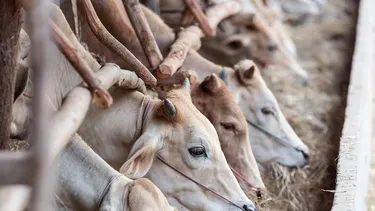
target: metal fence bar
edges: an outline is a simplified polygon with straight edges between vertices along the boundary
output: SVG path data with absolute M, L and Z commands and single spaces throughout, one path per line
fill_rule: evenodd
M 27 152 L 0 152 L 0 176 L 1 180 L 0 181 L 0 185 L 23 184 L 28 185 L 32 179 L 32 175 L 29 174 L 33 168 L 33 164 L 29 162 L 31 158 L 31 153 Z
M 33 70 L 32 74 L 33 92 L 34 93 L 32 107 L 33 117 L 31 147 L 32 155 L 32 162 L 34 165 L 34 177 L 32 183 L 32 193 L 29 207 L 29 211 L 51 210 L 49 197 L 51 196 L 52 185 L 50 181 L 52 180 L 53 170 L 50 165 L 49 154 L 53 140 L 47 140 L 49 130 L 47 122 L 48 114 L 47 100 L 45 92 L 48 88 L 47 75 L 47 71 L 53 66 L 49 64 L 48 56 L 51 49 L 51 43 L 48 22 L 50 5 L 49 7 L 50 0 L 34 0 L 32 6 L 32 10 L 27 13 L 28 15 L 27 20 L 30 21 L 30 37 L 32 46 L 31 51 L 31 66 Z

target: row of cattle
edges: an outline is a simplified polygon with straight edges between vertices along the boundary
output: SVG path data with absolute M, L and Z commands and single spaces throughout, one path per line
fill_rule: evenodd
M 74 7 L 74 1 L 61 1 L 60 6 L 50 5 L 50 18 L 69 40 L 76 52 L 96 74 L 105 88 L 109 90 L 114 102 L 109 108 L 103 110 L 94 105 L 89 108 L 85 118 L 69 144 L 62 152 L 58 162 L 58 179 L 53 205 L 58 210 L 255 210 L 255 206 L 244 193 L 255 192 L 259 194 L 267 190 L 260 175 L 272 161 L 289 167 L 299 167 L 308 163 L 309 151 L 293 130 L 282 113 L 274 96 L 265 83 L 256 64 L 275 64 L 294 71 L 306 78 L 307 74 L 298 64 L 293 43 L 282 28 L 282 21 L 274 15 L 269 15 L 272 10 L 263 6 L 266 2 L 284 9 L 291 5 L 296 6 L 305 2 L 308 9 L 318 4 L 314 1 L 297 0 L 298 4 L 275 0 L 262 2 L 242 0 L 240 12 L 221 23 L 214 38 L 205 39 L 199 52 L 191 48 L 178 72 L 168 79 L 159 79 L 159 86 L 147 86 L 134 72 L 130 72 L 133 66 L 95 34 L 89 19 L 85 14 L 83 1 L 78 1 L 78 9 Z M 20 32 L 15 100 L 13 105 L 12 138 L 27 140 L 30 136 L 30 128 L 32 124 L 32 84 L 28 77 L 32 72 L 29 67 L 30 41 L 26 25 Z M 105 29 L 147 67 L 152 66 L 134 30 L 121 0 L 91 0 L 92 4 Z M 48 89 L 43 92 L 47 96 L 50 113 L 67 110 L 65 103 L 72 103 L 67 98 L 73 89 L 82 83 L 82 79 L 60 48 L 54 47 L 48 55 L 53 66 L 48 71 Z M 172 27 L 180 26 L 185 4 L 181 1 L 163 0 L 155 7 L 154 1 L 144 1 L 152 10 L 142 6 L 142 12 L 145 16 L 162 55 L 168 55 L 170 47 L 177 38 Z M 229 67 L 216 64 L 214 59 L 231 64 Z M 203 7 L 219 3 L 223 1 L 206 1 Z M 78 96 L 75 106 L 80 109 Z M 65 111 L 69 116 L 74 111 Z M 101 65 L 97 60 L 104 61 Z

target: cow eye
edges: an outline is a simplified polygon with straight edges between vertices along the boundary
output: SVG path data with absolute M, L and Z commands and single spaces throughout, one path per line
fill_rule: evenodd
M 228 47 L 232 50 L 239 50 L 242 46 L 243 48 L 243 45 L 241 41 L 237 40 L 234 40 L 228 43 L 227 44 Z
M 261 109 L 262 113 L 266 115 L 274 115 L 274 111 L 270 108 L 269 107 L 265 107 Z
M 235 128 L 233 124 L 229 123 L 220 123 L 220 124 L 224 129 L 229 130 L 234 130 L 234 128 Z
M 252 32 L 257 31 L 256 27 L 253 25 L 247 25 L 246 28 L 247 30 Z
M 276 44 L 272 44 L 267 46 L 267 50 L 271 52 L 275 51 L 279 48 L 278 47 Z
M 205 147 L 201 146 L 197 147 L 193 147 L 188 149 L 189 152 L 192 156 L 197 157 L 207 157 L 207 156 L 206 152 Z

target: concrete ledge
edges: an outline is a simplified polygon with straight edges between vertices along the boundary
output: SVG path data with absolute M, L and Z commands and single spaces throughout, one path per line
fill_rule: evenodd
M 336 187 L 332 211 L 363 211 L 367 210 L 367 204 L 366 200 L 368 192 L 371 155 L 372 127 L 373 129 L 372 114 L 372 104 L 374 84 L 375 58 L 375 0 L 360 0 L 355 49 L 353 57 L 351 74 L 345 114 L 346 116 L 342 133 L 340 145 L 337 170 Z

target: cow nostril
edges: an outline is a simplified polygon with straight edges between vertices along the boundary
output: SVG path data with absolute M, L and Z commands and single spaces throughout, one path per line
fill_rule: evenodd
M 256 208 L 245 204 L 245 206 L 244 204 L 242 208 L 246 211 L 256 211 Z
M 309 160 L 309 156 L 310 157 L 308 153 L 304 151 L 301 151 L 301 153 L 302 153 L 304 158 L 307 160 Z

